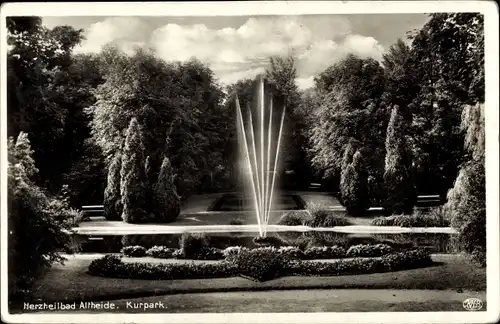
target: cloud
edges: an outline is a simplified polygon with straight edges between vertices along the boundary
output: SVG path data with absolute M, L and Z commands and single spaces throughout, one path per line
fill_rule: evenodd
M 314 86 L 314 76 L 309 76 L 311 77 L 303 78 L 298 78 L 295 80 L 297 85 L 300 90 L 304 90 L 310 88 Z
M 371 57 L 380 59 L 384 49 L 374 38 L 352 33 L 352 28 L 349 19 L 337 16 L 324 16 L 289 16 L 249 18 L 242 26 L 212 29 L 203 24 L 185 25 L 170 23 L 151 30 L 140 18 L 128 17 L 109 18 L 97 23 L 92 24 L 86 33 L 87 39 L 77 51 L 99 51 L 102 46 L 110 42 L 117 45 L 127 52 L 132 52 L 134 46 L 152 47 L 160 57 L 168 61 L 184 61 L 194 57 L 209 64 L 223 84 L 232 83 L 242 78 L 251 77 L 263 72 L 268 63 L 268 57 L 274 55 L 294 55 L 297 59 L 298 81 L 302 89 L 312 85 L 312 77 L 340 59 L 348 53 L 355 53 L 363 57 Z
M 134 45 L 143 46 L 145 45 L 144 41 L 148 36 L 147 26 L 141 19 L 134 17 L 111 17 L 99 22 L 91 24 L 84 34 L 86 38 L 75 50 L 75 52 L 99 52 L 104 45 L 111 43 L 117 44 L 121 48 L 127 51 L 127 49 Z

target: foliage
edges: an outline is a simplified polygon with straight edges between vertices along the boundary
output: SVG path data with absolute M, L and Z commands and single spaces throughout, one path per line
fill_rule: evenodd
M 387 131 L 387 138 L 385 144 L 386 149 L 385 164 L 384 182 L 387 192 L 387 199 L 384 205 L 385 210 L 391 213 L 411 213 L 416 202 L 417 195 L 414 183 L 413 185 L 412 162 L 412 158 L 408 148 L 405 131 L 404 133 L 405 123 L 403 117 L 399 111 L 399 107 L 397 105 L 392 108 L 391 119 Z
M 266 78 L 270 85 L 273 101 L 273 106 L 279 113 L 283 107 L 286 111 L 282 139 L 281 158 L 283 167 L 287 170 L 293 170 L 293 183 L 301 187 L 309 185 L 312 174 L 310 164 L 307 158 L 307 135 L 305 131 L 308 127 L 307 120 L 311 107 L 301 105 L 301 98 L 296 81 L 297 75 L 295 59 L 291 56 L 285 57 L 273 56 L 269 58 L 270 64 L 266 72 Z
M 377 257 L 382 256 L 388 254 L 392 252 L 391 246 L 385 244 L 367 245 L 361 244 L 363 245 L 357 245 L 349 247 L 346 253 L 346 257 Z
M 310 136 L 311 140 L 311 147 L 310 152 L 313 166 L 322 173 L 324 178 L 331 178 L 340 172 L 344 152 L 349 142 L 353 140 L 358 141 L 368 159 L 367 164 L 367 171 L 376 178 L 380 178 L 382 167 L 383 156 L 381 149 L 384 144 L 385 131 L 380 131 L 387 123 L 385 107 L 382 101 L 382 95 L 385 90 L 385 80 L 384 71 L 378 62 L 372 59 L 363 59 L 349 54 L 347 57 L 328 68 L 315 79 L 316 90 L 321 99 L 321 105 L 314 111 L 313 125 Z
M 121 249 L 121 253 L 126 256 L 133 257 L 142 257 L 146 255 L 146 250 L 144 247 L 140 246 L 126 246 Z
M 293 226 L 306 226 L 310 223 L 311 219 L 311 218 L 308 213 L 294 211 L 290 211 L 282 215 L 278 221 L 278 225 Z
M 485 135 L 484 116 L 484 105 L 480 104 L 468 107 L 464 110 L 462 128 L 466 134 L 465 139 L 465 147 L 470 153 L 470 160 L 462 166 L 454 186 L 448 193 L 448 201 L 444 208 L 449 216 L 452 226 L 459 231 L 459 235 L 458 239 L 460 247 L 463 251 L 470 253 L 480 264 L 484 266 L 486 261 L 485 257 L 486 249 L 486 198 L 485 175 L 485 154 L 484 139 Z
M 335 259 L 342 258 L 346 256 L 346 250 L 339 246 L 324 246 L 322 247 L 312 247 L 305 249 L 303 253 L 304 257 L 303 258 L 307 260 L 320 259 Z
M 342 173 L 342 181 L 341 194 L 343 203 L 345 206 L 348 213 L 354 216 L 362 215 L 369 207 L 368 187 L 367 182 L 368 178 L 366 170 L 365 162 L 360 151 L 357 151 L 354 155 L 352 161 Z
M 393 271 L 423 267 L 431 264 L 432 260 L 427 252 L 420 250 L 414 250 L 401 253 L 392 253 L 384 255 L 380 258 L 356 258 L 343 260 L 339 260 L 335 262 L 310 262 L 312 261 L 290 263 L 287 267 L 287 271 L 290 275 L 303 276 L 323 276 L 346 275 L 366 274 L 371 273 Z
M 224 159 L 233 148 L 231 144 L 235 134 L 233 112 L 221 103 L 224 95 L 216 83 L 212 72 L 209 68 L 198 61 L 192 60 L 182 63 L 168 63 L 156 57 L 154 53 L 144 50 L 137 50 L 131 57 L 112 47 L 107 47 L 100 56 L 107 63 L 106 81 L 95 90 L 96 102 L 88 111 L 92 118 L 91 125 L 93 138 L 102 149 L 108 161 L 121 146 L 125 131 L 131 119 L 135 117 L 143 128 L 144 155 L 149 157 L 149 167 L 152 174 L 158 174 L 164 156 L 168 156 L 176 177 L 175 184 L 179 195 L 184 197 L 199 190 L 208 190 L 210 186 L 220 186 L 209 179 L 224 179 L 224 175 L 228 173 L 233 161 Z
M 376 226 L 390 226 L 413 227 L 447 227 L 450 225 L 448 220 L 442 216 L 444 216 L 442 212 L 435 212 L 429 213 L 417 211 L 412 215 L 396 215 L 385 217 L 378 217 L 372 220 L 371 225 Z
M 235 276 L 236 270 L 234 265 L 226 262 L 222 262 L 214 264 L 176 263 L 169 264 L 135 263 L 125 263 L 119 258 L 113 255 L 107 255 L 91 262 L 89 266 L 89 273 L 93 275 L 105 277 L 150 280 L 162 280 L 193 279 L 222 278 Z
M 122 212 L 121 189 L 120 187 L 121 183 L 121 179 L 120 175 L 121 171 L 122 156 L 120 152 L 116 152 L 113 158 L 109 167 L 107 180 L 107 184 L 106 188 L 104 192 L 104 215 L 107 220 L 121 220 Z
M 153 246 L 146 251 L 146 255 L 151 257 L 158 258 L 166 259 L 171 258 L 173 257 L 173 253 L 177 250 L 176 249 L 163 246 Z
M 231 259 L 213 264 L 201 263 L 197 264 L 179 263 L 166 264 L 138 263 L 124 263 L 119 257 L 112 255 L 107 255 L 91 262 L 89 269 L 90 274 L 104 277 L 153 280 L 197 279 L 208 278 L 225 278 L 235 276 L 239 274 L 260 281 L 267 281 L 283 276 L 326 276 L 364 274 L 379 272 L 395 271 L 423 267 L 431 265 L 432 261 L 428 252 L 421 250 L 414 250 L 386 254 L 379 258 L 355 258 L 326 262 L 299 261 L 285 257 L 271 248 L 250 250 L 242 250 Z
M 78 60 L 72 53 L 73 49 L 83 38 L 83 30 L 76 30 L 68 26 L 58 26 L 50 30 L 44 26 L 40 17 L 8 17 L 8 24 L 7 82 L 8 136 L 16 136 L 21 131 L 31 134 L 37 134 L 31 140 L 39 171 L 32 180 L 48 189 L 50 193 L 56 193 L 64 182 L 64 174 L 70 171 L 72 164 L 78 160 L 84 140 L 87 135 L 86 121 L 83 115 L 83 108 L 90 98 L 89 89 L 101 80 L 97 74 L 94 79 L 83 73 L 94 68 L 89 65 L 82 66 Z
M 258 236 L 260 237 L 255 237 L 253 240 L 254 244 L 258 245 L 259 246 L 265 246 L 280 247 L 286 245 L 286 244 L 283 240 L 278 237 L 274 236 L 270 236 L 262 237 Z
M 21 132 L 16 141 L 11 137 L 8 142 L 8 215 L 7 224 L 9 229 L 8 246 L 8 265 L 9 269 L 8 292 L 9 296 L 15 298 L 28 291 L 34 279 L 39 275 L 41 270 L 56 262 L 63 262 L 64 258 L 58 252 L 69 248 L 69 237 L 68 232 L 71 226 L 75 225 L 81 217 L 81 213 L 69 208 L 67 201 L 59 197 L 50 197 L 32 181 L 37 171 L 33 157 L 33 152 L 27 134 Z
M 179 243 L 181 252 L 183 258 L 196 258 L 200 254 L 201 254 L 203 250 L 209 248 L 209 241 L 207 237 L 203 234 L 194 233 L 189 233 L 187 232 L 182 235 Z
M 242 251 L 236 255 L 233 262 L 237 267 L 239 273 L 243 275 L 259 281 L 265 281 L 274 279 L 283 275 L 284 271 L 285 258 L 281 254 L 273 253 L 273 249 L 253 249 L 255 250 Z
M 319 210 L 312 214 L 312 219 L 308 225 L 312 227 L 325 227 L 348 226 L 353 224 L 347 219 L 343 216 L 338 216 L 333 212 L 326 210 Z
M 180 200 L 175 187 L 173 171 L 169 160 L 166 156 L 163 160 L 158 177 L 158 179 L 154 187 L 155 219 L 164 222 L 171 222 L 176 219 L 180 212 Z
M 415 161 L 420 180 L 431 188 L 439 189 L 442 194 L 451 187 L 458 171 L 458 167 L 463 160 L 463 138 L 459 128 L 461 115 L 465 105 L 473 105 L 478 102 L 484 102 L 484 16 L 476 13 L 439 13 L 430 15 L 430 20 L 413 37 L 407 73 L 407 99 L 408 108 L 413 114 L 413 121 Z
M 121 202 L 123 207 L 122 216 L 123 221 L 129 223 L 138 223 L 147 221 L 151 218 L 146 210 L 145 198 L 146 192 L 146 176 L 144 166 L 144 150 L 141 132 L 137 119 L 133 118 L 128 128 L 123 151 L 120 175 Z

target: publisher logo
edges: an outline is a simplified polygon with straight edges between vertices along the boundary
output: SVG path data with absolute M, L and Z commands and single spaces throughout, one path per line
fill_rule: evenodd
M 483 308 L 483 303 L 480 299 L 476 298 L 469 298 L 463 301 L 463 308 L 469 311 L 477 311 Z

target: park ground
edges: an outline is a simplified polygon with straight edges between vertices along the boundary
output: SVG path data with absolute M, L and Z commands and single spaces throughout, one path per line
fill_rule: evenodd
M 169 308 L 147 310 L 150 312 L 274 312 L 395 311 L 454 311 L 463 310 L 462 301 L 470 297 L 480 298 L 486 304 L 486 269 L 480 269 L 469 263 L 465 256 L 458 254 L 432 254 L 434 265 L 430 267 L 394 272 L 347 276 L 317 277 L 286 277 L 264 282 L 256 282 L 242 277 L 164 281 L 108 278 L 93 276 L 87 273 L 89 263 L 104 254 L 76 254 L 64 256 L 68 259 L 63 265 L 57 264 L 48 269 L 36 283 L 31 297 L 34 302 L 51 302 L 110 301 L 119 307 L 119 312 L 138 312 L 133 308 L 127 308 L 127 303 L 162 302 Z M 185 204 L 181 216 L 171 225 L 187 228 L 201 218 L 203 225 L 227 224 L 227 213 L 206 213 L 207 205 L 220 195 L 203 195 Z M 301 197 L 307 202 L 319 202 L 332 209 L 342 208 L 334 196 L 324 193 L 302 192 Z M 124 257 L 124 262 L 220 262 L 216 261 L 201 261 Z M 124 226 L 122 222 L 107 222 L 99 219 L 81 224 L 84 228 L 99 227 L 112 228 L 114 224 Z

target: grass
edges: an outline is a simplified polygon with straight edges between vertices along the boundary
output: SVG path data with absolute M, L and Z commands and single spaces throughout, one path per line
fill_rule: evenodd
M 406 312 L 433 311 L 465 311 L 461 304 L 463 300 L 470 297 L 478 297 L 484 301 L 484 294 L 464 293 L 459 293 L 447 291 L 397 290 L 327 290 L 311 289 L 307 290 L 244 292 L 183 294 L 115 300 L 111 301 L 119 308 L 114 312 L 121 312 L 136 313 L 141 312 L 154 313 L 203 313 L 286 312 L 379 312 L 384 311 L 389 312 L 402 311 Z M 149 310 L 127 308 L 127 302 L 135 304 L 161 302 L 165 308 L 147 309 Z M 486 309 L 485 302 L 482 310 Z
M 48 302 L 59 301 L 84 301 L 110 300 L 124 298 L 135 298 L 159 295 L 204 292 L 245 291 L 264 290 L 307 289 L 361 289 L 423 289 L 444 290 L 453 289 L 459 291 L 463 290 L 486 291 L 486 270 L 475 267 L 464 257 L 460 255 L 447 255 L 433 258 L 439 263 L 431 267 L 393 272 L 346 276 L 324 277 L 285 277 L 261 283 L 256 282 L 239 277 L 215 279 L 205 279 L 175 280 L 162 283 L 156 280 L 121 279 L 97 277 L 86 273 L 91 260 L 73 259 L 68 260 L 65 266 L 56 265 L 49 269 L 45 275 L 36 282 L 31 297 L 35 300 Z

